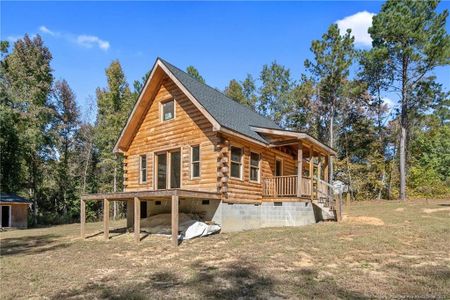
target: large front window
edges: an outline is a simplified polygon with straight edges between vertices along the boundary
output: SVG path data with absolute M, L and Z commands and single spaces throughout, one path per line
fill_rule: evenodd
M 259 182 L 259 173 L 260 155 L 257 153 L 251 152 L 250 159 L 250 180 L 253 181 Z
M 237 147 L 232 146 L 231 149 L 231 171 L 230 173 L 231 177 L 237 178 L 241 179 L 242 171 L 242 149 Z

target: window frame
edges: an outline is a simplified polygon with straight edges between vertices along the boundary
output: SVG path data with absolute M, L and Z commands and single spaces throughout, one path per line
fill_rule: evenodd
M 200 179 L 201 177 L 201 149 L 200 144 L 196 144 L 198 145 L 193 145 L 191 146 L 190 157 L 191 175 L 191 179 Z M 194 148 L 198 147 L 198 160 L 196 161 L 194 161 L 194 154 L 193 156 Z M 198 176 L 194 176 L 194 164 L 198 164 Z
M 168 122 L 176 119 L 176 102 L 175 98 L 168 98 L 170 99 L 162 100 L 160 103 L 160 121 L 163 122 Z M 164 117 L 164 105 L 170 102 L 173 102 L 173 117 L 169 119 L 165 120 Z
M 261 153 L 252 151 L 250 151 L 249 162 L 249 181 L 255 183 L 260 183 L 261 175 Z M 252 166 L 252 154 L 254 154 L 258 155 L 258 165 L 256 166 Z M 250 177 L 252 177 L 252 171 L 251 173 L 252 168 L 257 168 L 257 180 L 254 180 Z
M 231 145 L 230 148 L 230 178 L 234 179 L 243 180 L 243 166 L 244 152 L 244 148 L 240 146 L 235 145 Z M 240 158 L 240 162 L 233 161 L 232 158 L 232 150 L 233 148 L 240 149 L 241 153 Z M 232 176 L 232 164 L 234 163 L 238 163 L 240 168 L 239 169 L 240 176 L 238 177 Z
M 148 161 L 146 153 L 141 155 L 139 155 L 139 183 L 142 184 L 146 184 L 148 181 Z M 143 172 L 145 168 L 145 180 L 143 180 Z M 145 165 L 144 167 L 142 161 L 144 157 L 145 159 Z
M 182 148 L 173 148 L 171 149 L 158 151 L 154 153 L 154 184 L 155 190 L 164 190 L 177 189 L 181 189 L 183 185 L 183 172 L 182 174 L 183 159 Z M 171 178 L 171 167 L 172 153 L 175 152 L 179 152 L 180 154 L 180 186 L 176 188 L 171 188 L 171 183 L 172 185 Z M 158 155 L 162 155 L 160 154 L 165 154 L 166 156 L 166 185 L 165 189 L 162 189 L 158 188 L 158 166 L 159 162 L 158 159 Z

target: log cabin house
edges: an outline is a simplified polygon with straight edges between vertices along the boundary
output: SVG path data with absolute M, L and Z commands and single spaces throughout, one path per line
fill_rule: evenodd
M 81 200 L 81 236 L 85 237 L 85 201 L 103 201 L 105 211 L 109 211 L 110 201 L 127 201 L 127 226 L 134 228 L 136 241 L 140 240 L 140 218 L 162 213 L 172 213 L 172 240 L 178 244 L 178 211 L 200 213 L 206 221 L 212 221 L 221 225 L 222 231 L 233 231 L 272 226 L 298 226 L 336 217 L 329 182 L 331 173 L 330 160 L 335 154 L 334 150 L 305 133 L 284 130 L 271 120 L 234 101 L 215 89 L 205 85 L 171 64 L 158 57 L 113 151 L 124 156 L 124 192 L 84 195 Z M 109 239 L 109 213 L 104 213 L 104 238 Z

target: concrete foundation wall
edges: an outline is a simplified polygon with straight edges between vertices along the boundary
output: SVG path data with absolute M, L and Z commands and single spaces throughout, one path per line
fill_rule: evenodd
M 312 205 L 308 202 L 282 202 L 281 206 L 277 206 L 272 202 L 267 202 L 260 205 L 246 204 L 230 204 L 222 203 L 222 209 L 221 213 L 222 217 L 222 231 L 227 232 L 261 228 L 268 227 L 298 226 L 316 223 L 316 219 Z
M 222 226 L 222 232 L 227 232 L 247 230 L 268 227 L 298 226 L 316 223 L 317 213 L 315 214 L 312 203 L 306 202 L 281 202 L 277 205 L 273 202 L 266 202 L 259 204 L 234 204 L 224 203 L 219 200 L 209 200 L 209 204 L 201 202 L 202 200 L 184 200 L 180 200 L 179 211 L 183 213 L 194 213 L 200 215 L 204 221 L 212 221 Z M 147 201 L 147 215 L 150 216 L 165 213 L 171 213 L 171 200 L 160 200 L 158 205 L 156 200 Z M 130 227 L 133 222 L 133 217 L 132 200 L 129 203 L 131 209 L 128 213 L 128 221 Z

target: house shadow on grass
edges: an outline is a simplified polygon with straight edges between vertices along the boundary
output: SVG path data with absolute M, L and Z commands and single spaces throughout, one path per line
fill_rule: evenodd
M 185 277 L 186 273 L 179 269 L 159 271 L 154 273 L 143 275 L 131 283 L 118 286 L 112 283 L 117 281 L 122 282 L 130 282 L 129 280 L 123 281 L 120 275 L 90 283 L 80 290 L 65 291 L 53 296 L 53 299 L 62 299 L 83 297 L 88 298 L 113 299 L 152 299 L 167 298 L 234 299 L 239 298 L 254 299 L 280 297 L 273 291 L 273 282 L 271 278 L 262 276 L 257 268 L 253 265 L 243 262 L 229 264 L 220 268 L 207 266 L 207 264 L 196 262 L 191 265 L 194 274 L 188 278 Z
M 54 295 L 53 299 L 84 298 L 109 299 L 155 299 L 166 298 L 171 299 L 175 298 L 204 299 L 267 299 L 271 298 L 282 299 L 292 298 L 319 299 L 340 298 L 365 299 L 369 297 L 359 292 L 346 289 L 338 284 L 332 276 L 320 278 L 318 270 L 312 269 L 298 269 L 277 275 L 286 275 L 277 280 L 270 272 L 264 272 L 256 265 L 243 260 L 239 260 L 219 266 L 213 266 L 207 261 L 197 261 L 192 263 L 184 269 L 181 267 L 168 270 L 168 269 L 147 274 L 143 273 L 141 277 L 124 278 L 119 273 L 90 283 L 80 289 L 76 289 Z
M 22 254 L 22 255 L 33 254 L 37 254 L 58 249 L 67 247 L 69 245 L 66 243 L 61 243 L 56 241 L 62 236 L 51 234 L 35 236 L 28 236 L 16 238 L 7 238 L 0 241 L 0 256 L 6 256 Z

